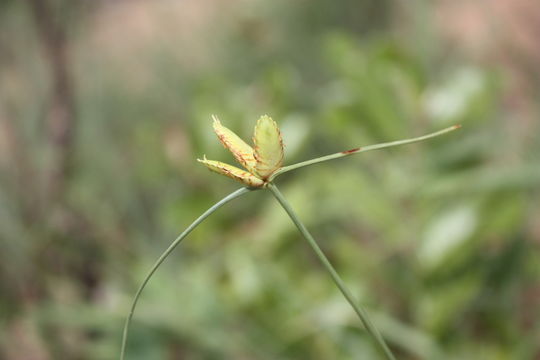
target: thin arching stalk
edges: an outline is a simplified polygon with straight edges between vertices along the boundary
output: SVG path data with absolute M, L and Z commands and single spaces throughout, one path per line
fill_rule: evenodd
M 442 135 L 460 128 L 460 125 L 454 125 L 454 126 L 426 135 L 414 138 L 365 146 L 356 148 L 309 160 L 283 167 L 274 172 L 268 181 L 271 181 L 281 174 L 292 170 L 326 161 L 344 157 L 373 150 L 398 146 L 418 142 Z
M 394 356 L 381 335 L 371 322 L 366 311 L 362 308 L 352 294 L 348 289 L 343 281 L 314 239 L 282 194 L 273 183 L 269 183 L 267 187 L 272 193 L 287 213 L 300 232 L 307 241 L 318 257 L 343 295 L 352 307 L 368 332 L 373 338 L 378 345 L 381 351 L 388 360 L 395 360 Z
M 129 327 L 136 306 L 139 298 L 142 292 L 149 280 L 161 264 L 180 243 L 187 235 L 209 216 L 223 205 L 244 194 L 252 190 L 249 188 L 242 188 L 233 192 L 212 206 L 183 231 L 161 255 L 152 267 L 141 284 L 134 297 L 129 314 L 126 320 L 123 332 L 122 343 L 121 347 L 120 360 L 124 360 Z

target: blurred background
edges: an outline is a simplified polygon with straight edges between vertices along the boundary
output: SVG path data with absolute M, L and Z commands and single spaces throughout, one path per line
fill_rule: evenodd
M 197 157 L 234 161 L 212 133 L 210 115 L 217 114 L 224 124 L 249 140 L 258 116 L 271 114 L 281 127 L 286 145 L 286 165 L 358 146 L 416 136 L 461 123 L 464 129 L 424 143 L 374 152 L 298 170 L 276 181 L 361 302 L 365 305 L 399 359 L 540 359 L 540 9 L 536 0 L 362 0 L 265 1 L 261 0 L 0 0 L 0 360 L 117 359 L 122 328 L 135 289 L 157 257 L 184 228 L 211 205 L 240 186 L 236 182 L 209 172 L 195 161 Z M 259 191 L 228 204 L 195 230 L 154 276 L 139 302 L 129 342 L 127 359 L 256 359 L 376 359 L 380 357 L 355 315 L 269 192 Z

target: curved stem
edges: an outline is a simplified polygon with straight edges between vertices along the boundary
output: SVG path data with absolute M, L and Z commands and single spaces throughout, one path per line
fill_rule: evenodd
M 322 162 L 356 154 L 363 152 L 402 145 L 418 142 L 442 135 L 455 130 L 459 129 L 462 125 L 454 125 L 454 126 L 429 134 L 419 137 L 372 145 L 366 146 L 344 151 L 321 157 L 305 161 L 295 164 L 283 167 L 273 173 L 269 180 L 271 182 L 276 177 L 283 173 L 303 167 Z
M 366 311 L 360 306 L 341 278 L 309 232 L 302 222 L 300 220 L 290 205 L 279 190 L 273 183 L 269 183 L 267 187 L 272 193 L 287 213 L 300 232 L 308 242 L 324 266 L 343 295 L 352 307 L 360 319 L 363 325 L 379 346 L 380 349 L 387 359 L 391 360 L 395 360 L 395 358 L 382 336 L 370 321 Z
M 136 306 L 139 298 L 142 292 L 149 280 L 161 264 L 186 236 L 205 219 L 223 205 L 244 194 L 254 189 L 249 188 L 242 188 L 233 192 L 212 206 L 183 231 L 171 244 L 158 259 L 147 274 L 135 295 L 130 310 L 130 312 L 126 320 L 123 332 L 122 343 L 121 347 L 120 360 L 124 360 L 129 327 Z

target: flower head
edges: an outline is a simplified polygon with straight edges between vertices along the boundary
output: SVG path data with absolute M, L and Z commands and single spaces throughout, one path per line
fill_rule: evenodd
M 280 131 L 275 122 L 271 117 L 265 115 L 260 117 L 256 124 L 253 139 L 254 149 L 233 132 L 221 124 L 216 116 L 212 116 L 214 121 L 213 126 L 214 130 L 223 146 L 229 150 L 237 160 L 247 171 L 241 169 L 231 165 L 217 161 L 209 160 L 205 158 L 197 160 L 207 166 L 210 170 L 227 176 L 241 182 L 247 186 L 256 188 L 265 186 L 269 178 L 274 172 L 280 168 L 283 162 L 284 152 L 283 142 Z

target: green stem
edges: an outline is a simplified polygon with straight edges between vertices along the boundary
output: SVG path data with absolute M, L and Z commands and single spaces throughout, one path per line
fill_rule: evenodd
M 279 190 L 273 183 L 269 183 L 267 187 L 272 193 L 287 213 L 300 232 L 308 242 L 324 266 L 343 295 L 357 314 L 366 329 L 380 347 L 380 349 L 387 359 L 391 360 L 395 360 L 394 356 L 381 335 L 371 322 L 366 312 L 358 303 L 343 281 L 307 229 L 298 217 L 290 205 Z
M 124 360 L 129 327 L 136 306 L 139 298 L 142 292 L 149 280 L 161 264 L 186 236 L 204 220 L 219 208 L 225 204 L 242 195 L 254 189 L 249 188 L 242 188 L 233 192 L 212 206 L 198 218 L 176 238 L 157 260 L 148 273 L 137 291 L 133 300 L 130 310 L 130 312 L 126 320 L 123 332 L 122 344 L 121 347 L 120 360 Z
M 460 128 L 460 125 L 454 125 L 454 126 L 426 135 L 414 138 L 378 144 L 367 146 L 340 152 L 325 156 L 305 161 L 295 164 L 283 167 L 278 170 L 273 174 L 271 176 L 268 181 L 270 182 L 279 175 L 292 170 L 322 162 L 335 159 L 373 150 L 374 150 L 408 144 L 418 142 L 442 135 Z

